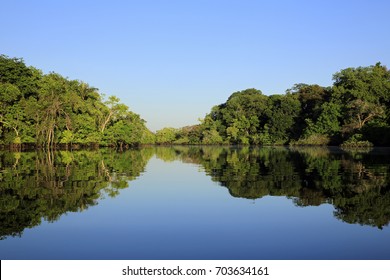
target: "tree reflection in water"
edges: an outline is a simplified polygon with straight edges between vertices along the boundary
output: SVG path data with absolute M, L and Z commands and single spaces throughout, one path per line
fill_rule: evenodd
M 390 151 L 386 149 L 367 151 L 344 151 L 334 148 L 255 148 L 245 147 L 241 148 L 221 147 L 194 147 L 177 146 L 173 147 L 153 147 L 131 150 L 120 153 L 109 150 L 85 151 L 60 151 L 55 153 L 33 152 L 18 153 L 0 152 L 0 238 L 11 236 L 20 236 L 25 228 L 30 228 L 39 225 L 43 219 L 50 222 L 55 221 L 64 213 L 82 211 L 97 204 L 104 196 L 115 197 L 144 171 L 149 160 L 153 155 L 165 161 L 179 160 L 185 163 L 198 164 L 212 180 L 227 188 L 232 196 L 250 199 L 259 199 L 265 196 L 284 196 L 292 199 L 297 207 L 314 206 L 329 203 L 335 207 L 335 217 L 348 223 L 355 223 L 381 228 L 389 224 L 390 218 L 390 164 L 388 160 Z
M 111 152 L 103 150 L 93 151 L 78 151 L 74 152 L 62 151 L 54 153 L 39 152 L 13 153 L 4 152 L 0 153 L 0 238 L 21 235 L 24 229 L 39 225 L 42 219 L 50 222 L 55 221 L 66 212 L 79 212 L 97 204 L 104 195 L 115 197 L 121 189 L 128 187 L 130 181 L 138 177 L 143 171 L 148 161 L 153 154 L 153 149 L 144 149 L 140 150 L 131 150 L 121 153 Z
M 268 195 L 273 196 L 284 196 L 292 199 L 297 206 L 316 206 L 326 203 L 332 204 L 335 208 L 335 217 L 349 223 L 357 223 L 381 228 L 389 224 L 390 218 L 390 164 L 388 160 L 390 153 L 389 149 L 363 150 L 354 150 L 346 151 L 336 148 L 253 148 L 245 147 L 241 148 L 209 147 L 195 148 L 171 147 L 166 149 L 171 151 L 159 152 L 160 156 L 166 154 L 177 154 L 177 158 L 185 162 L 195 162 L 202 165 L 207 175 L 211 176 L 212 180 L 227 188 L 232 196 L 253 199 L 257 199 Z

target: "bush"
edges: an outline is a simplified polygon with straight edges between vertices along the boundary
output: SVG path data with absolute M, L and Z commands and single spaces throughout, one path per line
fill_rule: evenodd
M 372 147 L 373 145 L 372 143 L 366 140 L 363 140 L 363 138 L 362 134 L 354 134 L 347 140 L 340 145 L 341 147 L 346 148 L 353 148 L 368 147 Z
M 329 135 L 317 134 L 312 134 L 304 138 L 300 138 L 299 140 L 290 142 L 290 145 L 294 145 L 311 146 L 325 146 L 329 144 L 330 142 L 330 138 L 327 136 Z

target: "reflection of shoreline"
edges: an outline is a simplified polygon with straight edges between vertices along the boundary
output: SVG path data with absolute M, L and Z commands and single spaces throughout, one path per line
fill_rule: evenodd
M 119 194 L 119 190 L 128 187 L 128 182 L 135 179 L 143 172 L 146 165 L 153 153 L 149 148 L 141 151 L 132 150 L 121 153 L 108 153 L 102 150 L 98 151 L 78 151 L 74 152 L 62 151 L 50 154 L 33 152 L 17 153 L 0 152 L 0 240 L 10 236 L 20 236 L 25 228 L 31 228 L 40 224 L 42 219 L 51 222 L 56 221 L 59 217 L 68 212 L 79 212 L 97 204 L 102 195 L 106 194 L 110 197 L 114 197 Z
M 388 159 L 390 148 L 374 148 L 369 150 L 355 149 L 346 151 L 338 147 L 276 147 L 264 148 L 244 147 L 240 148 L 216 147 L 201 147 L 197 150 L 193 148 L 186 150 L 182 148 L 166 147 L 167 150 L 160 154 L 171 154 L 171 160 L 176 154 L 176 159 L 201 165 L 207 175 L 222 186 L 226 187 L 232 196 L 250 199 L 258 199 L 268 195 L 275 196 L 283 196 L 292 198 L 296 206 L 316 206 L 326 203 L 330 203 L 336 208 L 334 216 L 348 223 L 355 223 L 381 228 L 390 222 L 390 166 Z
M 349 223 L 355 223 L 381 228 L 389 224 L 390 218 L 390 165 L 388 161 L 390 149 L 376 148 L 370 151 L 355 150 L 346 152 L 339 148 L 327 147 L 322 148 L 314 147 L 301 148 L 291 147 L 271 147 L 267 148 L 251 147 L 195 146 L 191 147 L 179 146 L 151 147 L 117 153 L 110 150 L 82 151 L 60 151 L 49 155 L 42 152 L 0 152 L 0 238 L 11 236 L 20 236 L 25 228 L 35 227 L 40 224 L 41 220 L 54 221 L 66 212 L 79 212 L 97 204 L 103 194 L 113 197 L 119 194 L 120 190 L 128 187 L 129 181 L 134 180 L 143 172 L 149 160 L 153 155 L 166 162 L 179 160 L 184 163 L 197 164 L 214 181 L 227 188 L 231 196 L 250 199 L 257 199 L 267 196 L 284 196 L 292 199 L 296 206 L 316 206 L 326 203 L 332 204 L 335 208 L 335 217 Z

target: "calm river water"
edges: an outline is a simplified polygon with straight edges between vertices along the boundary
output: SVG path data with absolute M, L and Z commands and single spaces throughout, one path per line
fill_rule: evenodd
M 0 152 L 0 259 L 289 259 L 390 259 L 390 149 L 356 150 L 346 151 L 336 148 L 269 148 L 179 147 L 153 147 L 127 151 L 120 153 L 110 150 L 84 151 L 60 151 L 55 153 L 33 152 Z

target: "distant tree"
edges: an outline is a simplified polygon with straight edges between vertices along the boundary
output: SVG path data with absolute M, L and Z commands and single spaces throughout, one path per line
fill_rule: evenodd
M 176 139 L 177 131 L 175 128 L 167 127 L 166 128 L 156 131 L 156 143 L 159 144 L 172 144 Z

